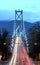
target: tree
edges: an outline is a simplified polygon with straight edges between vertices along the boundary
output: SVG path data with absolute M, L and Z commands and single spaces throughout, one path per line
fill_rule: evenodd
M 12 48 L 8 46 L 12 45 L 11 44 L 11 36 L 10 36 L 8 31 L 6 29 L 2 29 L 2 32 L 0 34 L 0 49 L 1 47 L 0 51 L 2 54 L 2 60 L 6 60 L 10 57 L 11 53 L 9 50 L 9 48 Z
M 40 22 L 36 22 L 29 30 L 28 42 L 29 44 L 29 55 L 34 58 L 35 58 L 36 54 L 40 53 Z

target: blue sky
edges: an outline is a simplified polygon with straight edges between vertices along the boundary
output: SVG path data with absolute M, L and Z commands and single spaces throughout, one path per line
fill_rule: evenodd
M 12 14 L 13 14 L 13 12 L 16 8 L 17 10 L 20 9 L 21 10 L 22 9 L 24 11 L 24 19 L 33 22 L 34 21 L 40 20 L 40 0 L 0 0 L 0 14 L 2 15 L 0 16 L 0 20 L 2 20 L 2 19 L 13 19 L 13 15 Z M 7 15 L 6 17 L 4 16 Z M 7 13 L 9 11 L 9 13 Z M 11 14 L 11 17 L 10 17 Z M 8 15 L 8 14 L 10 14 Z M 6 12 L 5 11 L 6 11 Z M 5 12 L 5 13 L 4 12 Z M 6 14 L 7 13 L 7 14 Z M 25 13 L 26 13 L 26 14 Z M 3 14 L 4 14 L 4 15 Z M 27 16 L 28 16 L 28 17 Z M 26 18 L 27 17 L 27 18 Z

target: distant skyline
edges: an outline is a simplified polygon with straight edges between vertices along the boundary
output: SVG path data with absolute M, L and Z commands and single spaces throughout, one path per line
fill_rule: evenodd
M 40 0 L 0 0 L 0 20 L 4 20 L 9 19 L 7 20 L 12 20 L 14 16 L 13 15 L 14 13 L 12 12 L 16 9 L 17 11 L 19 9 L 24 11 L 24 20 L 31 22 L 39 21 L 40 19 Z

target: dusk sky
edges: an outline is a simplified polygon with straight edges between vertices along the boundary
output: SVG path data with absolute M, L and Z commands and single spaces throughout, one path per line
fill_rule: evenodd
M 13 19 L 13 12 L 16 8 L 16 10 L 20 9 L 21 11 L 21 8 L 24 12 L 24 20 L 26 20 L 30 22 L 31 21 L 32 22 L 39 21 L 40 19 L 40 0 L 0 0 L 0 20 L 4 20 L 11 19 L 9 20 Z

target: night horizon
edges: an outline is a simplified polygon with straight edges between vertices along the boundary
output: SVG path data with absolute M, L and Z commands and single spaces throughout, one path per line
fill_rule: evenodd
M 0 21 L 3 21 L 6 20 L 4 21 L 9 20 L 7 21 L 15 20 L 15 10 L 4 10 L 0 11 Z M 34 23 L 38 21 L 40 21 L 40 17 L 39 14 L 38 14 L 31 12 L 27 12 L 23 11 L 23 20 L 29 22 Z

